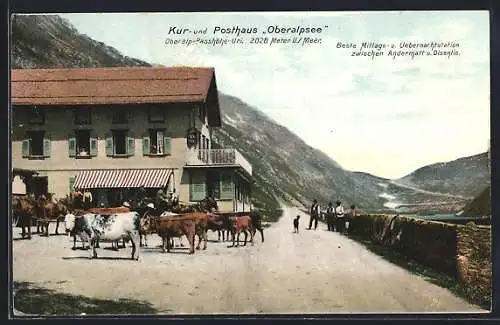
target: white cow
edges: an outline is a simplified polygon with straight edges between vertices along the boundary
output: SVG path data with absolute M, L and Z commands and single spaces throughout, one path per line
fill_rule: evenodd
M 82 216 L 77 217 L 72 214 L 65 215 L 65 223 L 66 233 L 78 236 L 84 241 L 89 241 L 91 249 L 90 252 L 90 258 L 97 258 L 96 246 L 98 241 L 107 242 L 114 242 L 123 239 L 130 239 L 132 246 L 132 259 L 139 260 L 139 251 L 138 247 L 139 241 L 140 217 L 137 212 L 126 212 L 105 216 L 97 214 L 88 213 Z

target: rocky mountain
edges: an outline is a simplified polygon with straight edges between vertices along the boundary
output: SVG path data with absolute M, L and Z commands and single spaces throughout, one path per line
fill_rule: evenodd
M 81 67 L 106 67 L 129 66 L 150 66 L 146 62 L 124 56 L 115 49 L 78 32 L 68 21 L 56 15 L 14 15 L 11 19 L 11 64 L 12 68 L 58 68 Z
M 300 205 L 309 205 L 312 199 L 316 198 L 323 204 L 338 198 L 342 199 L 346 206 L 354 203 L 363 210 L 374 210 L 387 209 L 384 205 L 388 200 L 380 193 L 388 192 L 396 197 L 403 195 L 403 203 L 431 202 L 441 198 L 428 193 L 424 195 L 409 188 L 393 184 L 388 180 L 365 173 L 347 171 L 319 150 L 312 148 L 292 132 L 249 104 L 235 97 L 220 93 L 219 99 L 223 120 L 223 127 L 214 131 L 214 139 L 220 146 L 237 148 L 252 163 L 254 172 L 254 183 L 252 189 L 253 202 L 256 207 L 266 210 L 270 214 L 279 207 L 279 200 Z M 60 68 L 83 67 L 150 66 L 150 63 L 124 56 L 115 49 L 78 32 L 67 20 L 54 15 L 31 15 L 27 16 L 15 16 L 12 21 L 11 63 L 13 68 Z M 418 186 L 423 184 L 415 181 L 424 176 L 402 180 Z M 453 190 L 461 188 L 456 185 Z
M 309 146 L 301 139 L 285 127 L 277 123 L 256 108 L 232 96 L 221 94 L 219 98 L 220 105 L 223 112 L 223 127 L 215 133 L 215 140 L 225 146 L 240 148 L 241 152 L 254 166 L 256 180 L 266 186 L 262 189 L 283 200 L 308 205 L 314 197 L 325 204 L 330 201 L 340 198 L 348 205 L 352 203 L 371 209 L 382 208 L 385 200 L 379 196 L 380 192 L 379 182 L 386 180 L 364 173 L 358 173 L 347 171 L 322 152 Z
M 445 193 L 469 197 L 475 197 L 490 184 L 491 180 L 488 153 L 483 153 L 457 159 L 452 161 L 433 164 L 418 169 L 400 179 L 396 180 L 397 184 L 402 184 L 433 192 Z
M 467 216 L 491 216 L 491 186 L 487 186 L 481 193 L 472 200 L 464 207 L 462 215 Z

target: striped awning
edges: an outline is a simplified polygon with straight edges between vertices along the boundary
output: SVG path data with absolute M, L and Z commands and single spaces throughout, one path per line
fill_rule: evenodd
M 157 188 L 166 186 L 172 173 L 172 169 L 121 169 L 117 170 L 85 170 L 78 173 L 75 179 L 74 188 L 77 189 L 113 188 L 137 188 L 143 186 L 147 188 Z

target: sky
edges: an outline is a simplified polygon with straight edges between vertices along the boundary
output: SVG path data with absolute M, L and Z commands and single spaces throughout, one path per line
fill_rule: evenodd
M 124 55 L 167 66 L 196 66 L 215 67 L 218 91 L 234 96 L 259 109 L 303 139 L 308 144 L 324 152 L 347 170 L 368 172 L 374 175 L 393 179 L 401 177 L 425 165 L 452 160 L 486 151 L 489 144 L 490 130 L 489 33 L 489 16 L 487 11 L 394 11 L 390 12 L 226 13 L 109 13 L 63 14 L 80 32 L 114 47 Z M 356 44 L 358 51 L 362 42 L 382 43 L 395 46 L 394 50 L 402 50 L 399 43 L 453 42 L 459 55 L 404 56 L 392 57 L 388 55 L 390 47 L 383 50 L 383 56 L 352 56 L 353 48 L 338 48 L 338 42 Z M 213 31 L 217 25 L 222 28 L 257 28 L 257 34 L 240 34 L 243 44 L 210 45 L 204 44 L 166 44 L 165 40 L 224 39 L 231 40 L 235 35 Z M 285 33 L 271 34 L 267 26 L 323 28 L 321 33 Z M 319 38 L 321 43 L 297 44 L 268 44 L 272 37 L 292 39 L 301 37 Z M 171 27 L 191 29 L 191 33 L 180 35 L 169 33 Z M 268 39 L 267 43 L 249 44 L 253 36 Z M 208 33 L 195 35 L 192 31 L 206 29 Z

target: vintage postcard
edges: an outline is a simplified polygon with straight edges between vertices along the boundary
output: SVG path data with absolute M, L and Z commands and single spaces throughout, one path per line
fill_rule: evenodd
M 10 54 L 12 195 L 12 286 L 11 317 L 110 315 L 193 315 L 413 313 L 487 313 L 491 307 L 490 90 L 489 11 L 348 11 L 344 12 L 237 12 L 16 14 L 11 16 Z

